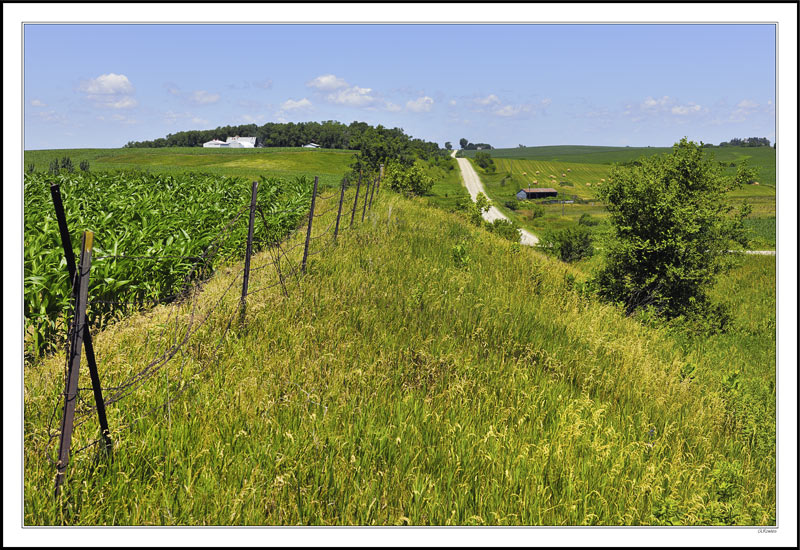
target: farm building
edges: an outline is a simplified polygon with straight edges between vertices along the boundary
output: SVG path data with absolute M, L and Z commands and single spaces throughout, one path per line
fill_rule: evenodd
M 243 137 L 235 136 L 233 137 L 228 137 L 225 142 L 215 139 L 203 144 L 203 147 L 234 148 L 254 148 L 256 145 L 256 137 Z
M 555 189 L 551 188 L 526 188 L 520 190 L 516 195 L 518 200 L 534 199 L 550 197 L 556 197 L 558 193 Z
M 218 140 L 215 139 L 210 141 L 203 144 L 203 147 L 216 147 L 214 148 L 222 147 L 226 146 L 225 142 Z
M 303 146 L 301 147 L 308 148 L 319 148 L 320 146 L 320 145 L 313 142 L 310 143 Z
M 233 137 L 228 137 L 226 141 L 227 146 L 233 148 L 254 148 L 256 144 L 256 137 L 245 137 L 235 136 Z

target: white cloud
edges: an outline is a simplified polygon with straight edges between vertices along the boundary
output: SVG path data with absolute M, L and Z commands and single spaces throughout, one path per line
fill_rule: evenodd
M 32 106 L 39 107 L 46 107 L 47 105 L 43 102 L 37 99 L 33 99 L 30 103 Z
M 128 96 L 124 96 L 118 99 L 104 102 L 100 102 L 101 105 L 107 107 L 117 109 L 127 109 L 132 108 L 137 106 L 138 104 L 137 100 Z
M 115 109 L 128 109 L 138 106 L 138 101 L 131 96 L 134 92 L 134 87 L 126 76 L 121 74 L 109 73 L 100 76 L 96 78 L 83 81 L 79 86 L 79 90 L 87 94 L 86 98 L 91 101 L 97 106 Z
M 755 102 L 750 100 L 744 99 L 737 104 L 737 108 L 742 109 L 754 109 L 760 106 L 759 105 L 759 104 Z
M 523 113 L 527 113 L 531 111 L 530 105 L 506 105 L 498 108 L 493 111 L 495 115 L 503 117 L 511 117 L 516 116 Z
M 191 120 L 192 123 L 205 125 L 209 124 L 209 121 L 205 119 L 197 117 L 192 117 Z
M 121 74 L 109 73 L 100 76 L 94 79 L 90 79 L 81 83 L 80 90 L 91 95 L 103 95 L 126 94 L 134 93 L 134 87 L 126 76 Z
M 328 74 L 319 76 L 306 83 L 306 86 L 323 91 L 329 91 L 350 86 L 346 81 L 332 74 Z
M 189 96 L 189 101 L 196 104 L 211 104 L 216 102 L 220 99 L 220 95 L 208 92 L 204 90 L 199 90 L 192 92 Z
M 397 112 L 402 110 L 402 106 L 395 104 L 391 102 L 387 102 L 386 105 L 386 109 L 391 112 Z
M 432 108 L 434 101 L 430 96 L 424 96 L 412 101 L 408 101 L 406 104 L 407 109 L 413 112 L 429 112 Z
M 677 105 L 672 107 L 671 112 L 672 114 L 681 115 L 685 115 L 698 112 L 701 110 L 701 106 L 693 103 L 689 103 L 688 105 Z
M 372 88 L 363 88 L 356 86 L 352 86 L 329 94 L 325 97 L 329 102 L 348 106 L 359 107 L 369 106 L 376 102 L 377 98 L 371 94 Z
M 643 109 L 650 110 L 660 110 L 667 107 L 670 103 L 674 102 L 667 96 L 663 96 L 659 99 L 655 99 L 651 97 L 647 97 L 641 105 Z
M 67 122 L 67 119 L 64 115 L 60 114 L 53 110 L 36 113 L 36 115 L 43 120 L 49 122 L 61 123 L 62 124 Z
M 499 97 L 494 94 L 491 94 L 485 98 L 477 98 L 474 100 L 476 104 L 483 105 L 488 105 L 493 104 L 500 103 Z
M 290 99 L 281 104 L 281 111 L 304 110 L 310 110 L 313 106 L 312 102 L 306 98 L 297 101 Z

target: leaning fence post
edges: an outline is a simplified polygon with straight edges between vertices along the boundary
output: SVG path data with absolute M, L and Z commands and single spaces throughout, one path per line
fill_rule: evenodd
M 384 164 L 380 164 L 380 168 L 379 173 L 377 187 L 378 187 L 377 191 L 379 194 L 380 189 L 380 185 L 384 174 Z
M 78 391 L 79 372 L 84 330 L 87 326 L 86 312 L 87 308 L 89 275 L 91 264 L 91 253 L 93 245 L 93 234 L 90 230 L 83 233 L 81 258 L 79 266 L 77 288 L 73 321 L 73 331 L 68 353 L 68 371 L 65 390 L 65 403 L 63 412 L 55 486 L 55 493 L 58 497 L 68 463 Z
M 97 364 L 95 357 L 88 320 L 84 324 L 83 343 L 90 375 L 100 428 L 107 450 L 113 446 L 108 425 Z M 51 184 L 51 195 L 54 205 L 61 241 L 65 256 L 70 283 L 74 286 L 70 288 L 74 300 L 77 296 L 75 281 L 76 265 L 61 195 L 59 184 Z
M 250 267 L 250 260 L 252 252 L 252 246 L 255 216 L 257 193 L 258 185 L 257 181 L 253 181 L 251 198 L 249 222 L 246 248 L 246 252 L 241 300 L 241 315 L 244 316 L 246 305 L 246 299 L 249 281 Z
M 370 183 L 368 179 L 366 183 L 367 187 L 365 189 L 365 193 L 363 201 L 363 205 L 361 222 L 363 223 L 366 210 L 367 206 L 367 196 L 369 192 L 370 187 Z
M 350 227 L 352 228 L 355 213 L 358 200 L 361 181 L 361 172 L 359 172 L 359 176 L 358 180 L 356 193 L 352 210 L 351 217 Z
M 306 239 L 304 253 L 302 263 L 302 272 L 305 273 L 309 247 L 311 235 L 312 227 L 312 223 L 314 215 L 315 203 L 316 194 L 317 194 L 318 177 L 315 177 L 314 182 L 314 188 L 312 196 L 312 200 L 308 220 L 308 226 Z
M 343 179 L 341 185 L 341 190 L 337 216 L 334 234 L 333 240 L 336 241 L 338 233 L 339 226 L 341 213 L 342 209 L 344 195 L 346 183 L 346 179 Z

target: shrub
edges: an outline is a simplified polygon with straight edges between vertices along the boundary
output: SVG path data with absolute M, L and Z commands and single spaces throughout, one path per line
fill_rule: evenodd
M 695 316 L 700 312 L 713 310 L 707 296 L 716 276 L 730 268 L 734 261 L 727 252 L 733 243 L 747 244 L 744 220 L 751 208 L 745 204 L 737 211 L 727 203 L 726 194 L 754 176 L 744 164 L 733 179 L 725 178 L 718 164 L 706 155 L 700 146 L 683 137 L 670 154 L 643 158 L 629 167 L 614 166 L 608 181 L 600 190 L 600 196 L 606 203 L 614 230 L 605 264 L 598 274 L 597 281 L 601 296 L 611 301 L 623 304 L 628 314 L 641 307 L 651 306 L 665 318 L 674 318 L 684 315 Z
M 90 167 L 89 162 L 88 160 L 84 160 L 80 162 L 79 166 L 81 170 L 81 171 L 88 172 Z
M 597 226 L 600 222 L 592 217 L 589 213 L 585 213 L 581 215 L 581 216 L 578 222 L 579 225 L 588 226 Z
M 64 156 L 61 160 L 60 164 L 60 168 L 65 170 L 69 173 L 73 173 L 74 171 L 74 166 L 72 162 L 70 157 L 66 156 Z
M 58 175 L 60 170 L 59 165 L 58 159 L 54 159 L 50 162 L 49 167 L 49 173 L 53 175 Z
M 593 242 L 592 236 L 589 230 L 582 226 L 573 226 L 560 230 L 547 232 L 543 237 L 538 246 L 547 253 L 555 256 L 565 262 L 573 262 L 590 257 L 594 254 Z
M 533 204 L 530 209 L 529 218 L 531 221 L 544 216 L 545 210 L 543 206 L 538 204 Z
M 407 168 L 396 162 L 390 162 L 386 168 L 385 173 L 385 180 L 387 185 L 393 190 L 402 193 L 407 196 L 414 195 L 422 195 L 430 191 L 434 183 L 432 178 L 426 175 L 423 167 L 420 162 L 416 162 L 411 166 Z
M 509 200 L 504 202 L 504 206 L 510 210 L 515 211 L 518 209 L 518 205 L 516 200 Z
M 513 242 L 519 242 L 520 238 L 520 234 L 518 226 L 512 221 L 504 219 L 496 219 L 491 223 L 487 223 L 487 228 L 490 232 L 494 233 L 503 238 Z

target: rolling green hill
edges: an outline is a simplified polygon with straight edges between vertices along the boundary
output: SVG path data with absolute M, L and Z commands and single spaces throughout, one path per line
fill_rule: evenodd
M 383 190 L 363 223 L 342 233 L 337 246 L 310 259 L 309 270 L 286 296 L 278 286 L 250 298 L 245 323 L 224 333 L 224 320 L 211 319 L 188 343 L 174 365 L 108 411 L 115 445 L 113 463 L 79 454 L 71 464 L 64 503 L 52 499 L 53 466 L 36 452 L 46 441 L 48 423 L 62 392 L 64 357 L 53 356 L 25 371 L 25 525 L 714 525 L 719 524 L 774 525 L 776 520 L 775 431 L 775 258 L 746 258 L 741 269 L 720 282 L 716 293 L 735 308 L 731 334 L 704 339 L 648 325 L 574 291 L 586 273 L 474 227 L 456 216 Z M 109 385 L 147 364 L 159 334 L 195 312 L 189 304 L 175 312 L 162 306 L 124 320 L 94 337 L 104 384 Z M 199 298 L 197 316 L 218 306 L 235 313 L 239 295 L 223 293 L 236 280 L 237 264 L 208 281 Z M 77 431 L 77 445 L 97 435 L 92 422 Z M 195 380 L 185 393 L 178 394 L 170 376 Z M 269 260 L 266 252 L 254 257 L 254 266 Z M 169 406 L 146 415 L 152 406 L 166 402 Z M 250 284 L 263 284 L 261 270 Z M 322 217 L 322 228 L 336 211 Z
M 290 178 L 302 175 L 319 177 L 324 186 L 336 186 L 348 169 L 354 151 L 329 149 L 313 150 L 302 148 L 223 149 L 194 147 L 167 147 L 163 148 L 80 149 L 24 151 L 25 168 L 33 164 L 36 171 L 47 171 L 51 161 L 69 156 L 77 171 L 80 162 L 85 160 L 90 163 L 90 171 L 140 169 L 158 173 L 180 173 L 188 171 L 202 172 L 217 175 L 257 178 L 262 175 Z

